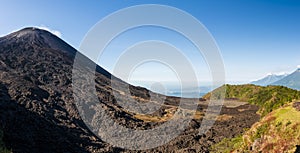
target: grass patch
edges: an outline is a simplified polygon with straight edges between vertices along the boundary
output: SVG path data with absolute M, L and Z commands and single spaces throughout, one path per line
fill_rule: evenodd
M 296 110 L 296 109 L 291 106 L 288 106 L 277 110 L 276 112 L 275 110 L 274 116 L 276 117 L 276 121 L 278 122 L 282 122 L 285 123 L 289 121 L 292 122 L 300 122 L 300 112 Z
M 166 110 L 166 114 L 163 116 L 156 116 L 147 114 L 143 115 L 145 114 L 137 114 L 133 116 L 136 118 L 142 120 L 145 122 L 164 122 L 170 120 L 174 115 L 175 111 L 170 109 L 168 110 Z M 195 111 L 194 115 L 193 116 L 192 112 L 188 113 L 188 115 L 189 115 L 194 119 L 198 120 L 203 118 L 204 114 L 204 113 L 199 111 Z M 187 115 L 186 117 L 188 117 Z
M 241 146 L 243 146 L 244 142 L 243 144 L 243 139 L 242 135 L 240 135 L 236 137 L 231 139 L 225 138 L 220 142 L 212 146 L 210 152 L 217 153 L 230 153 L 233 151 L 231 150 L 236 150 L 241 148 Z
M 145 122 L 162 122 L 168 119 L 165 119 L 167 118 L 155 116 L 149 115 L 138 114 L 134 116 L 136 118 L 144 121 Z

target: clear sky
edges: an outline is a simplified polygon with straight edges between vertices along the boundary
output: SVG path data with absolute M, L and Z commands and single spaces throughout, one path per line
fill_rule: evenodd
M 111 13 L 120 9 L 131 6 L 141 4 L 161 4 L 176 7 L 191 14 L 206 26 L 215 39 L 221 51 L 225 65 L 227 83 L 240 82 L 244 83 L 263 77 L 268 73 L 273 73 L 292 72 L 300 63 L 300 1 L 284 0 L 263 1 L 257 0 L 229 0 L 225 1 L 221 0 L 217 1 L 211 0 L 207 1 L 193 0 L 195 1 L 155 0 L 115 0 L 75 1 L 68 1 L 54 0 L 50 1 L 32 0 L 25 1 L 19 0 L 10 0 L 8 1 L 2 1 L 0 7 L 0 35 L 2 36 L 19 29 L 30 26 L 37 26 L 51 29 L 63 39 L 74 47 L 78 49 L 82 40 L 89 29 L 100 20 Z M 116 59 L 128 43 L 157 38 L 171 42 L 179 47 L 185 40 L 175 33 L 164 29 L 160 29 L 156 27 L 149 27 L 145 29 L 135 29 L 126 33 L 118 38 L 119 42 L 114 45 L 104 53 L 100 61 L 100 65 L 111 71 L 114 64 L 111 59 Z M 154 63 L 149 63 L 138 67 L 132 75 L 132 79 L 144 81 L 153 80 L 161 80 L 165 81 L 173 75 L 163 66 L 158 66 Z M 202 58 L 192 55 L 193 46 L 187 45 L 185 54 L 194 62 L 198 75 L 201 81 L 205 81 L 209 80 L 209 72 Z M 169 73 L 168 77 L 162 77 L 161 72 Z

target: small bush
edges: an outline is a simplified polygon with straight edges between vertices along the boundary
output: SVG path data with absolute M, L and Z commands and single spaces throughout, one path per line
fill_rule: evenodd
M 293 122 L 290 121 L 289 120 L 286 124 L 287 127 L 289 125 Z
M 269 125 L 268 124 L 264 124 L 258 127 L 256 132 L 254 136 L 254 139 L 256 139 L 260 138 L 268 131 L 269 127 Z

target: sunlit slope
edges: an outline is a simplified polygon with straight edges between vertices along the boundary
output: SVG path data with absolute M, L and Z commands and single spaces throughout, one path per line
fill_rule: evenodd
M 251 103 L 259 106 L 259 110 L 258 113 L 262 115 L 262 118 L 249 129 L 245 129 L 245 133 L 230 139 L 226 138 L 211 147 L 211 152 L 220 152 L 224 153 L 228 152 L 264 152 L 268 153 L 271 152 L 295 152 L 296 148 L 296 145 L 300 145 L 300 112 L 299 91 L 298 91 L 281 86 L 270 86 L 264 87 L 252 85 L 225 85 L 215 90 L 214 96 L 219 96 L 221 89 L 226 89 L 225 98 L 237 99 Z M 212 94 L 208 94 L 203 97 L 209 99 Z
M 259 113 L 263 116 L 272 111 L 287 103 L 291 102 L 300 98 L 300 91 L 294 90 L 286 87 L 280 86 L 269 86 L 265 87 L 253 85 L 249 84 L 250 85 L 225 85 L 217 89 L 213 92 L 215 97 L 216 96 L 220 96 L 221 92 L 222 91 L 226 90 L 225 97 L 225 98 L 232 99 L 238 99 L 241 101 L 246 101 L 252 104 L 258 105 L 260 108 Z M 211 93 L 209 93 L 205 95 L 204 94 L 203 98 L 208 99 L 211 97 Z
M 300 113 L 299 109 L 300 103 L 296 101 L 295 103 L 291 103 L 281 108 L 275 110 L 268 114 L 250 128 L 244 135 L 236 137 L 232 139 L 223 139 L 223 141 L 213 146 L 212 149 L 213 152 L 259 152 L 268 153 L 287 152 L 294 153 L 296 149 L 296 145 L 300 145 Z

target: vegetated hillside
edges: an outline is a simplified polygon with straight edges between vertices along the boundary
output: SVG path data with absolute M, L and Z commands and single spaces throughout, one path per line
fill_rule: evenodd
M 85 98 L 90 91 L 85 83 L 73 85 L 72 73 L 75 55 L 79 56 L 80 65 L 74 69 L 81 72 L 79 78 L 86 79 L 91 73 L 94 77 L 95 86 L 91 87 L 96 89 L 96 100 L 86 98 L 81 101 L 83 107 L 91 116 L 92 122 L 102 127 L 107 120 L 101 122 L 93 116 L 105 113 L 117 124 L 128 128 L 141 130 L 152 129 L 160 125 L 172 117 L 177 110 L 180 111 L 178 105 L 181 99 L 184 108 L 192 99 L 182 99 L 175 97 L 166 97 L 162 95 L 154 93 L 144 88 L 132 86 L 118 79 L 111 81 L 111 74 L 81 54 L 61 39 L 46 31 L 34 28 L 26 28 L 1 38 L 0 39 L 0 128 L 3 132 L 3 145 L 14 153 L 53 153 L 57 152 L 72 153 L 101 152 L 141 152 L 139 151 L 119 148 L 103 141 L 103 140 L 95 135 L 85 124 L 80 115 L 75 102 L 74 97 Z M 199 129 L 205 110 L 207 107 L 207 102 L 200 101 L 196 113 L 192 118 L 191 122 L 181 134 L 166 144 L 153 149 L 143 150 L 143 152 L 208 152 L 210 146 L 220 141 L 224 138 L 231 138 L 243 132 L 245 128 L 249 128 L 260 119 L 256 112 L 259 109 L 254 105 L 246 104 L 238 105 L 234 107 L 223 107 L 220 113 L 220 117 L 209 131 L 203 135 L 199 135 Z M 119 105 L 121 102 L 131 103 L 135 100 L 141 103 L 157 103 L 156 99 L 165 98 L 164 102 L 158 110 L 151 114 L 146 115 L 130 112 Z M 148 137 L 140 137 L 139 140 L 148 141 Z M 130 92 L 125 92 L 126 84 L 129 88 Z M 117 90 L 113 87 L 117 85 L 122 90 Z M 75 94 L 75 90 L 81 91 Z M 167 127 L 176 129 L 178 127 Z
M 223 90 L 225 88 L 226 92 L 225 94 L 225 98 L 229 98 L 238 99 L 241 101 L 245 101 L 256 105 L 260 107 L 259 113 L 263 116 L 272 111 L 287 103 L 291 102 L 294 100 L 300 99 L 300 91 L 295 90 L 282 86 L 267 86 L 265 87 L 248 84 L 246 85 L 225 85 L 215 90 L 214 96 L 220 96 L 220 92 L 219 91 Z M 211 94 L 212 93 L 209 93 L 202 97 L 208 99 L 210 98 Z
M 299 149 L 300 141 L 300 102 L 294 102 L 286 105 L 273 111 L 262 118 L 260 122 L 255 123 L 249 130 L 242 135 L 231 139 L 224 139 L 219 143 L 212 147 L 212 152 L 220 152 L 224 153 L 237 152 L 249 152 L 275 153 L 280 152 L 298 153 L 300 148 Z
M 259 112 L 263 118 L 244 133 L 233 138 L 225 138 L 220 142 L 211 147 L 211 152 L 220 152 L 224 153 L 237 152 L 262 152 L 266 153 L 273 152 L 295 152 L 296 146 L 300 144 L 300 107 L 300 103 L 296 102 L 300 97 L 300 92 L 283 86 L 271 86 L 263 87 L 249 84 L 247 85 L 225 85 L 217 89 L 214 96 L 219 96 L 219 90 L 226 88 L 225 97 L 231 99 L 239 99 L 259 106 Z M 211 94 L 207 94 L 203 98 L 210 98 Z

